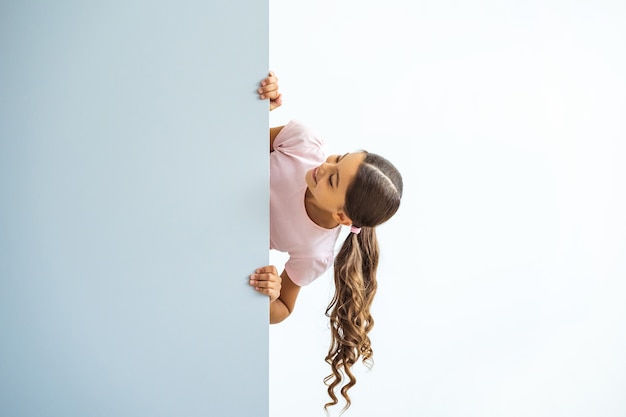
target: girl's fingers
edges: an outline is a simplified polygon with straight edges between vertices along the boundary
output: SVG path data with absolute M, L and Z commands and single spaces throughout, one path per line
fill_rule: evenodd
M 276 291 L 267 290 L 265 289 L 255 288 L 259 293 L 265 295 L 269 297 L 271 302 L 272 302 L 280 296 L 280 293 Z
M 255 290 L 266 295 L 272 295 L 269 293 L 280 292 L 282 278 L 278 274 L 276 268 L 273 266 L 266 266 L 256 270 L 254 274 L 250 275 L 249 284 L 255 288 Z
M 273 97 L 268 97 L 268 94 L 278 90 L 278 78 L 274 76 L 274 72 L 270 72 L 268 77 L 267 77 L 260 82 L 260 87 L 257 92 L 261 95 L 265 95 L 266 96 L 261 98 L 275 98 Z
M 274 83 L 274 84 L 278 82 L 278 78 L 275 76 L 273 72 L 270 72 L 268 77 L 261 81 L 261 86 L 264 86 L 269 84 Z
M 262 93 L 264 94 L 259 94 L 259 98 L 262 99 L 268 99 L 272 100 L 277 98 L 279 95 L 280 94 L 276 91 L 272 91 L 274 92 Z
M 260 96 L 261 99 L 265 99 L 267 98 L 272 99 L 276 98 L 279 94 L 279 90 L 277 85 L 271 85 L 271 86 L 260 88 L 257 91 Z
M 261 87 L 266 87 L 270 85 L 277 85 L 278 83 L 278 79 L 273 77 L 269 77 L 261 81 L 260 84 Z
M 262 288 L 268 287 L 271 281 L 264 280 L 256 278 L 251 278 L 250 282 L 252 286 L 264 287 Z
M 281 281 L 280 277 L 275 276 L 255 275 L 257 274 L 250 276 L 250 280 L 251 284 L 256 285 L 261 285 L 265 286 L 274 285 L 280 285 Z
M 272 265 L 268 265 L 257 269 L 249 277 L 249 285 L 253 287 L 258 293 L 268 296 L 271 302 L 275 301 L 280 295 L 282 279 L 279 275 L 276 267 Z
M 256 284 L 250 286 L 252 286 L 258 291 L 262 292 L 266 292 L 273 291 L 280 292 L 280 287 L 269 286 L 266 284 L 258 283 Z
M 278 85 L 278 78 L 274 77 L 269 77 L 264 79 L 260 82 L 260 86 L 262 87 L 266 87 L 272 85 Z
M 276 84 L 271 84 L 266 86 L 258 88 L 257 92 L 258 91 L 260 93 L 266 93 L 275 92 L 279 90 L 279 86 Z
M 278 275 L 278 272 L 275 266 L 271 265 L 269 265 L 256 269 L 255 272 L 257 274 L 261 274 L 266 273 Z
M 263 283 L 258 283 L 256 284 L 251 284 L 256 291 L 264 294 L 268 295 L 271 293 L 280 293 L 280 287 L 274 287 L 261 284 Z

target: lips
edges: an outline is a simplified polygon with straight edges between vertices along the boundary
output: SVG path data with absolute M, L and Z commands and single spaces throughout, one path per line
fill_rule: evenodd
M 313 178 L 315 182 L 316 185 L 318 183 L 317 174 L 319 167 L 317 168 L 315 168 L 313 172 Z

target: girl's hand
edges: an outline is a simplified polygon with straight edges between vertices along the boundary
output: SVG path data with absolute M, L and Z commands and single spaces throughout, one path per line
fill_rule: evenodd
M 270 299 L 270 303 L 275 301 L 280 295 L 282 279 L 274 266 L 266 266 L 256 270 L 255 273 L 250 276 L 250 284 L 257 291 L 268 296 Z
M 278 79 L 273 72 L 270 71 L 268 76 L 260 82 L 261 87 L 257 90 L 260 99 L 270 99 L 270 111 L 282 105 L 282 96 L 280 92 L 279 93 Z

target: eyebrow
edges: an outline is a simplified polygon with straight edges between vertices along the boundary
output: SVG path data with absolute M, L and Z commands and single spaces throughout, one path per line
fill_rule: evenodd
M 339 186 L 339 170 L 337 170 L 336 177 L 336 183 L 335 187 L 338 188 Z M 341 161 L 344 157 L 348 155 L 350 153 L 346 153 L 338 158 L 337 163 Z

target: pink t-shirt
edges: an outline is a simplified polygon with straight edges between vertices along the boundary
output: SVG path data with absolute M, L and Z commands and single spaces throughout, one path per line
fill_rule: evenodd
M 340 232 L 340 227 L 327 229 L 317 225 L 309 218 L 304 205 L 306 188 L 305 175 L 308 170 L 321 164 L 326 158 L 325 143 L 309 128 L 296 121 L 290 121 L 276 136 L 273 144 L 274 150 L 270 155 L 270 248 L 289 254 L 289 258 L 285 265 L 285 269 L 291 280 L 299 286 L 307 285 L 320 276 L 333 265 L 335 244 Z

